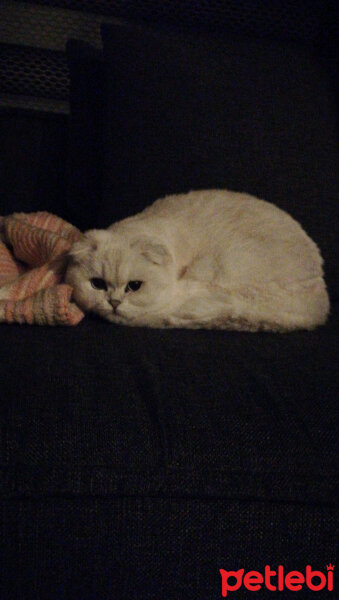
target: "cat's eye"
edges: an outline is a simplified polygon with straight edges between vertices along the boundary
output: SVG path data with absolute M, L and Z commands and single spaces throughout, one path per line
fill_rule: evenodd
M 140 289 L 141 286 L 143 282 L 138 280 L 134 280 L 136 281 L 129 281 L 125 289 L 125 292 L 133 291 L 134 292 Z
M 107 285 L 104 279 L 98 278 L 92 278 L 90 281 L 91 284 L 94 289 L 103 290 L 107 290 Z

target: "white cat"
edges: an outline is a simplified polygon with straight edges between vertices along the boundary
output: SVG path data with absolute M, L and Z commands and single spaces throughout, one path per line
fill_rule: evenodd
M 325 322 L 329 311 L 329 300 L 323 276 L 321 255 L 316 245 L 294 219 L 276 206 L 248 195 L 222 190 L 206 190 L 171 196 L 158 200 L 139 214 L 114 224 L 106 230 L 90 230 L 71 249 L 66 281 L 74 288 L 74 300 L 86 311 L 92 311 L 112 322 L 134 326 L 233 329 L 248 331 L 266 330 L 285 331 L 301 328 L 310 329 Z

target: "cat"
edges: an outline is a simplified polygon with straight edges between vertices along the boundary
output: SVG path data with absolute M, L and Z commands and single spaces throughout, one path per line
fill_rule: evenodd
M 330 306 L 322 269 L 322 259 L 318 247 L 292 217 L 271 203 L 246 194 L 222 190 L 202 190 L 161 198 L 141 212 L 112 225 L 106 230 L 90 230 L 71 248 L 65 281 L 73 287 L 73 298 L 83 310 L 94 312 L 113 323 L 133 326 L 222 329 L 249 331 L 263 330 L 283 332 L 298 329 L 311 329 L 326 322 Z

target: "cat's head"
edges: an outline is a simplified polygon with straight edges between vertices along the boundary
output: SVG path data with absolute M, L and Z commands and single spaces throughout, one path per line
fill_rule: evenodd
M 115 323 L 131 322 L 149 311 L 156 311 L 169 302 L 173 289 L 175 278 L 174 262 L 168 247 L 152 236 L 138 236 L 128 239 L 120 233 L 103 230 L 92 230 L 85 233 L 80 241 L 74 244 L 69 255 L 69 264 L 66 274 L 66 280 L 73 288 L 73 297 L 82 310 L 94 312 Z

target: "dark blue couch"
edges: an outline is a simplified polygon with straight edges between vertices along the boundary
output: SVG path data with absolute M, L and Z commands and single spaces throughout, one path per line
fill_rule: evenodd
M 84 107 L 72 95 L 69 115 L 66 39 L 77 37 L 92 43 L 100 54 L 100 16 L 108 22 L 112 16 L 145 20 L 163 36 L 179 35 L 190 40 L 185 57 L 187 73 L 191 59 L 205 61 L 205 50 L 194 50 L 194 36 L 212 36 L 228 43 L 229 73 L 241 63 L 243 78 L 225 81 L 230 97 L 224 131 L 233 132 L 232 147 L 222 140 L 227 168 L 222 171 L 216 134 L 198 152 L 215 152 L 208 172 L 200 170 L 201 185 L 241 188 L 276 202 L 300 220 L 322 249 L 333 309 L 327 325 L 314 331 L 283 334 L 119 328 L 90 316 L 73 329 L 0 324 L 0 478 L 2 521 L 0 537 L 0 600 L 213 600 L 222 597 L 220 569 L 263 572 L 266 565 L 305 572 L 306 564 L 327 574 L 326 565 L 336 563 L 338 346 L 336 230 L 338 183 L 336 72 L 333 53 L 335 46 L 335 3 L 301 2 L 294 6 L 279 2 L 125 2 L 94 1 L 87 15 L 88 2 L 33 2 L 9 3 L 0 26 L 2 61 L 0 131 L 0 215 L 18 211 L 50 210 L 84 228 L 92 225 L 94 218 L 102 225 L 136 207 L 162 191 L 163 181 L 151 178 L 157 159 L 149 142 L 149 173 L 146 168 L 142 194 L 123 185 L 141 156 L 126 142 L 127 157 L 114 178 L 114 169 L 101 180 L 106 158 L 99 156 L 107 130 L 97 104 L 98 94 L 90 95 L 86 73 L 98 78 L 98 62 L 72 83 L 88 102 Z M 258 69 L 271 47 L 282 62 L 272 92 L 272 55 L 267 56 L 267 71 L 260 69 L 263 95 L 258 90 Z M 170 191 L 179 191 L 181 181 L 190 186 L 190 171 L 182 168 L 181 176 L 169 178 Z M 120 136 L 128 134 L 132 108 L 123 100 Z M 297 598 L 334 597 L 327 589 L 314 593 L 305 588 Z M 128 47 L 120 65 L 140 58 L 139 49 Z M 139 104 L 141 129 L 129 134 L 146 136 L 149 126 Z M 138 72 L 132 70 L 121 84 L 125 97 Z M 216 124 L 212 114 L 202 121 L 206 137 Z M 219 60 L 208 55 L 205 65 L 221 74 Z M 256 595 L 242 588 L 228 597 L 251 598 Z M 273 106 L 261 101 L 268 89 L 275 97 Z M 111 63 L 105 73 L 117 77 L 116 65 Z M 211 104 L 220 110 L 220 103 L 211 90 Z M 242 127 L 234 118 L 241 105 Z M 25 15 L 20 29 L 15 27 L 19 15 Z M 259 598 L 275 596 L 263 588 Z M 95 52 L 89 56 L 90 67 L 98 57 Z M 308 72 L 301 70 L 306 53 Z M 286 81 L 293 98 L 289 106 Z M 117 127 L 115 112 L 109 126 Z M 166 135 L 160 125 L 155 135 Z M 116 156 L 110 146 L 109 161 Z M 291 597 L 286 589 L 279 597 Z

